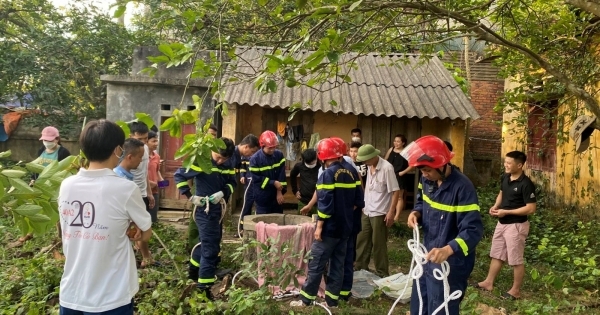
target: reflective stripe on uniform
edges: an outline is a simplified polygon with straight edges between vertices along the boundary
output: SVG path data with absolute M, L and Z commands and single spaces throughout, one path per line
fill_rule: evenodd
M 305 291 L 301 290 L 300 293 L 302 295 L 306 298 L 310 300 L 315 300 L 316 298 L 316 296 L 312 296 L 306 293 Z
M 259 167 L 249 167 L 249 170 L 252 172 L 266 171 L 267 170 L 274 169 L 280 166 L 286 162 L 285 158 L 281 158 L 283 159 L 279 162 L 269 166 Z
M 352 291 L 340 291 L 340 296 L 349 296 L 351 292 Z
M 324 213 L 319 210 L 317 210 L 317 213 L 320 218 L 327 219 L 331 217 L 331 215 L 328 215 Z
M 348 188 L 352 189 L 358 187 L 356 186 L 360 185 L 360 182 L 355 182 L 357 183 L 345 183 L 325 184 L 320 184 L 316 185 L 316 189 L 321 190 L 332 190 L 336 188 Z
M 479 211 L 480 209 L 479 205 L 477 204 L 459 205 L 455 206 L 447 205 L 431 200 L 426 194 L 422 194 L 423 200 L 424 201 L 433 208 L 437 210 L 449 212 L 460 212 Z
M 179 182 L 181 183 L 177 183 L 176 186 L 178 188 L 184 187 L 189 185 L 188 184 L 187 182 Z
M 461 238 L 456 238 L 455 240 L 458 244 L 463 252 L 464 255 L 467 256 L 468 256 L 468 247 L 465 241 Z
M 338 300 L 339 298 L 339 296 L 335 295 L 328 291 L 325 291 L 326 296 L 327 296 L 334 300 Z
M 201 265 L 192 258 L 190 259 L 190 263 L 196 267 L 198 267 Z
M 221 169 L 214 167 L 210 169 L 213 172 L 217 172 L 226 175 L 235 175 L 235 169 Z M 204 172 L 201 168 L 195 165 L 190 166 L 190 170 L 191 169 L 198 172 Z
M 205 279 L 199 278 L 198 281 L 198 283 L 205 284 L 211 284 L 215 282 L 215 278 Z
M 267 178 L 266 176 L 265 179 L 264 179 L 262 184 L 261 187 L 263 189 L 265 188 L 269 180 L 268 176 Z
M 229 188 L 232 194 L 234 191 L 234 189 L 232 185 L 231 184 L 227 184 L 227 185 Z

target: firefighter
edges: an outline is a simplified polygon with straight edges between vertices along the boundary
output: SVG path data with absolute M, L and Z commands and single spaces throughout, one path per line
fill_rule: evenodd
M 418 224 L 422 225 L 424 236 L 423 242 L 428 252 L 423 274 L 418 280 L 423 301 L 423 310 L 419 309 L 419 296 L 416 282 L 414 283 L 411 298 L 411 314 L 431 314 L 444 302 L 444 283 L 434 277 L 433 270 L 438 269 L 442 270 L 440 264 L 446 260 L 451 268 L 448 277 L 451 293 L 459 289 L 462 293 L 461 297 L 448 303 L 449 314 L 459 314 L 459 307 L 467 286 L 467 281 L 474 267 L 476 246 L 482 238 L 483 230 L 477 193 L 471 181 L 449 162 L 454 155 L 442 140 L 434 136 L 424 136 L 414 141 L 400 153 L 409 162 L 409 166 L 418 168 L 422 174 L 418 188 L 417 201 L 408 219 L 408 225 L 412 228 Z
M 355 168 L 343 162 L 343 148 L 333 139 L 328 138 L 320 141 L 317 146 L 317 156 L 327 168 L 317 182 L 318 214 L 318 220 L 311 251 L 312 256 L 308 268 L 308 275 L 301 291 L 301 301 L 295 301 L 290 304 L 294 306 L 307 306 L 314 302 L 327 262 L 329 262 L 329 270 L 326 283 L 325 299 L 329 307 L 337 306 L 344 275 L 344 263 L 346 256 L 347 242 L 352 233 L 353 225 L 353 211 L 364 208 L 364 198 L 359 177 Z
M 235 172 L 232 163 L 227 163 L 228 159 L 234 154 L 235 147 L 233 141 L 227 138 L 221 138 L 227 147 L 216 152 L 211 152 L 212 168 L 210 174 L 193 165 L 187 173 L 185 168 L 179 168 L 173 176 L 180 193 L 189 198 L 194 207 L 194 218 L 199 231 L 199 237 L 198 242 L 192 251 L 189 267 L 189 277 L 198 281 L 197 286 L 201 293 L 204 293 L 207 299 L 212 299 L 210 288 L 214 284 L 216 271 L 219 261 L 220 245 L 222 234 L 222 217 L 225 211 L 225 202 L 233 192 L 236 185 Z M 187 183 L 189 179 L 194 179 L 196 191 L 193 196 Z
M 285 159 L 283 153 L 277 149 L 279 142 L 275 133 L 268 130 L 262 133 L 259 138 L 259 144 L 261 148 L 258 152 L 251 157 L 249 167 L 252 181 L 250 189 L 252 190 L 253 195 L 256 205 L 256 214 L 283 213 L 282 205 L 284 200 L 283 196 L 287 190 L 287 185 L 285 169 Z

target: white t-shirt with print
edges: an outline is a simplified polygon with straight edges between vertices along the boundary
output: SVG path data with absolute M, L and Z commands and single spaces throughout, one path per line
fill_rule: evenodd
M 144 154 L 142 160 L 137 169 L 133 169 L 130 171 L 134 176 L 134 181 L 137 185 L 141 191 L 142 197 L 147 197 L 147 185 L 149 157 L 149 149 L 147 145 L 144 145 Z
M 62 236 L 63 249 L 66 260 L 60 286 L 60 305 L 70 309 L 86 312 L 105 312 L 129 304 L 139 288 L 137 270 L 133 250 L 129 239 L 126 234 L 131 220 L 144 232 L 151 228 L 151 217 L 147 211 L 138 187 L 136 184 L 115 174 L 112 169 L 92 170 L 81 169 L 78 174 L 65 179 L 61 185 L 58 201 Z

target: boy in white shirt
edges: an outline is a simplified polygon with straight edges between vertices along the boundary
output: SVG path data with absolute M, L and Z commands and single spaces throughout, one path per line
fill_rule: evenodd
M 87 170 L 82 168 L 77 175 L 67 178 L 61 185 L 58 201 L 63 248 L 66 259 L 60 286 L 60 315 L 102 314 L 119 315 L 124 314 L 133 315 L 133 297 L 138 291 L 138 278 L 134 254 L 130 241 L 148 241 L 151 235 L 151 218 L 142 199 L 140 191 L 136 184 L 118 176 L 113 171 L 123 154 L 124 134 L 121 128 L 114 123 L 106 120 L 99 120 L 88 123 L 81 134 L 79 142 L 83 152 L 90 162 Z M 131 238 L 127 235 L 131 221 L 143 232 L 138 231 Z

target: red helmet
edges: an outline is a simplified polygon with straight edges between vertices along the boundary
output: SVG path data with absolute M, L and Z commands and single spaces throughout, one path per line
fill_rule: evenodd
M 259 140 L 260 147 L 266 147 L 271 148 L 276 147 L 280 144 L 276 135 L 273 131 L 268 130 L 266 131 L 265 131 L 260 135 Z
M 338 145 L 340 150 L 341 150 L 343 154 L 346 154 L 348 151 L 347 146 L 344 140 L 338 137 L 331 137 L 331 139 L 335 141 Z
M 316 148 L 317 154 L 318 159 L 322 161 L 338 158 L 344 156 L 338 144 L 334 139 L 330 138 L 326 138 L 319 141 Z
M 409 144 L 400 154 L 408 161 L 410 167 L 428 166 L 435 169 L 440 168 L 449 163 L 454 156 L 454 153 L 449 150 L 444 141 L 434 136 L 429 135 L 420 138 Z

